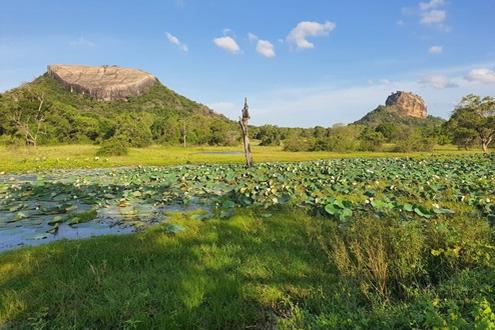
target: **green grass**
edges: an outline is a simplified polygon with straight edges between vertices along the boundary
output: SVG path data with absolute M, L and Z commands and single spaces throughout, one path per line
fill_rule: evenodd
M 495 316 L 489 309 L 495 302 L 495 272 L 493 268 L 483 268 L 481 260 L 464 266 L 464 257 L 439 273 L 438 267 L 451 258 L 439 255 L 432 263 L 438 279 L 433 282 L 423 282 L 429 275 L 416 270 L 417 279 L 404 279 L 405 293 L 384 299 L 362 295 L 360 288 L 368 279 L 355 280 L 343 270 L 328 248 L 336 237 L 347 239 L 365 237 L 363 248 L 376 253 L 374 238 L 385 232 L 416 233 L 394 238 L 400 239 L 399 246 L 411 244 L 430 244 L 425 235 L 443 222 L 432 222 L 404 224 L 376 219 L 364 220 L 343 236 L 333 221 L 292 210 L 274 211 L 266 218 L 266 211 L 251 210 L 227 220 L 214 219 L 204 222 L 193 220 L 186 214 L 173 214 L 170 222 L 186 229 L 176 234 L 167 233 L 167 225 L 159 225 L 139 234 L 117 237 L 108 236 L 79 241 L 63 241 L 34 248 L 27 248 L 0 254 L 0 328 L 74 328 L 205 329 L 303 329 L 310 328 L 369 329 L 426 328 L 460 325 L 468 327 L 488 325 Z M 457 244 L 472 237 L 486 242 L 490 229 L 485 225 L 475 225 L 479 220 L 457 218 L 446 224 L 451 233 L 444 241 L 448 244 Z M 433 258 L 429 250 L 419 249 L 422 260 Z M 412 269 L 409 265 L 399 263 L 398 267 Z M 444 244 L 437 239 L 431 244 Z M 465 253 L 472 253 L 468 244 Z M 381 229 L 373 234 L 375 225 Z
M 184 226 L 186 230 L 175 235 L 167 234 L 161 225 L 144 233 L 122 237 L 103 237 L 82 241 L 63 242 L 35 248 L 29 248 L 0 255 L 0 325 L 23 326 L 38 322 L 58 327 L 116 328 L 134 324 L 145 330 L 153 326 L 161 328 L 241 328 L 250 325 L 264 326 L 274 323 L 275 313 L 283 313 L 287 303 L 309 298 L 320 290 L 334 285 L 335 273 L 326 261 L 326 257 L 309 238 L 307 228 L 311 219 L 303 215 L 280 214 L 271 219 L 265 219 L 250 213 L 225 221 L 214 220 L 204 223 L 177 214 L 173 222 Z
M 209 164 L 244 163 L 243 154 L 204 154 L 210 152 L 242 152 L 242 147 L 213 147 L 207 146 L 182 148 L 184 147 L 154 146 L 143 148 L 131 148 L 127 156 L 95 157 L 99 146 L 91 145 L 61 145 L 59 146 L 41 146 L 37 148 L 22 148 L 10 149 L 4 146 L 0 146 L 0 173 L 22 172 L 53 169 L 90 168 L 125 166 L 151 165 L 156 166 L 186 164 Z M 387 151 L 383 152 L 352 152 L 348 153 L 326 152 L 284 152 L 281 147 L 264 147 L 254 145 L 253 150 L 255 162 L 288 162 L 342 158 L 398 157 L 428 157 L 432 155 L 453 155 L 479 153 L 479 150 L 459 151 L 455 146 L 439 146 L 434 152 L 396 153 Z

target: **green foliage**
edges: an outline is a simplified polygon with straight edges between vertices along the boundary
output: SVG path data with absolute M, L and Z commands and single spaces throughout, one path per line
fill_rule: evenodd
M 446 126 L 452 133 L 453 139 L 458 146 L 463 148 L 467 148 L 479 141 L 484 152 L 488 152 L 488 147 L 495 138 L 495 98 L 491 97 L 486 97 L 482 98 L 471 93 L 463 98 L 455 110 Z
M 436 143 L 436 138 L 433 136 L 424 136 L 422 131 L 420 129 L 404 128 L 400 135 L 395 147 L 395 151 L 402 152 L 427 151 L 432 151 Z
M 279 127 L 271 125 L 265 125 L 258 128 L 256 133 L 254 136 L 255 138 L 261 140 L 260 145 L 265 146 L 276 145 L 280 145 L 281 141 L 283 137 L 283 133 L 281 129 Z
M 305 139 L 294 134 L 293 133 L 290 137 L 283 141 L 283 150 L 286 151 L 294 152 L 309 151 L 313 149 L 313 141 L 309 139 Z
M 155 84 L 147 94 L 125 100 L 119 100 L 108 102 L 98 101 L 85 96 L 68 92 L 54 79 L 45 75 L 30 83 L 0 95 L 0 135 L 19 136 L 23 137 L 20 129 L 9 119 L 22 108 L 22 118 L 31 119 L 27 126 L 34 128 L 36 124 L 33 113 L 37 111 L 39 103 L 30 90 L 44 96 L 42 133 L 39 138 L 40 144 L 75 143 L 98 143 L 116 136 L 130 146 L 141 147 L 154 143 L 173 144 L 180 144 L 185 133 L 190 144 L 232 145 L 239 135 L 237 124 L 203 106 L 175 93 L 159 83 Z M 187 130 L 183 133 L 183 125 Z
M 378 127 L 382 127 L 381 130 L 388 130 L 392 129 L 389 136 L 383 131 L 384 136 L 389 137 L 393 136 L 394 130 L 392 127 L 406 126 L 415 128 L 430 127 L 438 127 L 445 123 L 443 119 L 437 117 L 429 116 L 426 118 L 418 118 L 407 116 L 403 116 L 397 113 L 396 109 L 394 107 L 380 106 L 374 110 L 365 115 L 364 117 L 354 123 L 354 124 L 363 125 L 375 128 Z M 390 124 L 394 125 L 390 126 Z
M 101 147 L 97 150 L 96 155 L 99 156 L 123 156 L 128 154 L 128 149 L 124 141 L 121 140 L 117 138 L 112 138 L 102 143 Z
M 380 151 L 382 148 L 384 141 L 385 143 L 385 138 L 381 132 L 375 129 L 375 130 L 371 129 L 370 127 L 366 127 L 361 133 L 359 137 L 360 143 L 359 150 L 368 151 Z

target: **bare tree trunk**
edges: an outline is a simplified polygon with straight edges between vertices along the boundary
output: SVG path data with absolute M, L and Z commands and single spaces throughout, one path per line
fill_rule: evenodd
M 249 139 L 248 130 L 248 121 L 250 118 L 248 110 L 249 108 L 247 103 L 247 99 L 245 99 L 244 107 L 242 111 L 242 116 L 239 121 L 239 122 L 241 129 L 243 142 L 244 150 L 246 161 L 246 166 L 250 168 L 253 164 L 253 162 L 251 150 Z
M 186 125 L 185 120 L 183 123 L 183 145 L 185 149 L 187 146 L 187 140 Z
M 488 143 L 486 141 L 482 141 L 482 149 L 484 153 L 488 153 Z
M 252 157 L 249 139 L 248 132 L 248 120 L 243 118 L 239 122 L 241 127 L 244 150 L 246 161 L 246 166 L 251 167 L 252 165 Z
M 490 136 L 483 138 L 481 138 L 481 141 L 482 149 L 484 153 L 488 153 L 489 146 L 493 140 L 493 136 L 490 135 Z

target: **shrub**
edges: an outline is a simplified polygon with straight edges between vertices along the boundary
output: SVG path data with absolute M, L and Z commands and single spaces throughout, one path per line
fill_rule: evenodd
M 313 149 L 314 145 L 313 141 L 299 137 L 294 135 L 283 141 L 283 147 L 284 151 L 296 152 L 305 151 L 309 151 Z
M 404 152 L 427 151 L 432 151 L 436 143 L 436 139 L 433 137 L 423 136 L 419 130 L 415 129 L 406 129 L 400 138 L 398 138 L 396 146 L 394 151 L 399 152 Z
M 492 230 L 487 222 L 462 215 L 449 218 L 430 220 L 416 220 L 404 222 L 399 219 L 367 217 L 356 219 L 344 227 L 332 228 L 325 233 L 319 232 L 320 243 L 328 255 L 330 260 L 344 277 L 357 284 L 362 294 L 371 302 L 377 298 L 385 300 L 405 298 L 408 292 L 436 285 L 466 270 L 489 266 L 495 255 L 495 247 L 492 242 Z
M 123 156 L 128 154 L 128 149 L 124 142 L 122 140 L 115 138 L 113 138 L 104 142 L 103 142 L 101 146 L 96 153 L 97 156 Z

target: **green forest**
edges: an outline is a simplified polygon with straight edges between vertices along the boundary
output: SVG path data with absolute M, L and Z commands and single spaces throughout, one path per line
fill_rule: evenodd
M 102 153 L 116 154 L 125 153 L 126 147 L 145 147 L 153 144 L 170 145 L 207 145 L 230 146 L 241 144 L 238 123 L 178 94 L 159 83 L 155 84 L 148 93 L 138 97 L 108 102 L 94 100 L 87 96 L 71 93 L 63 88 L 56 80 L 45 75 L 29 83 L 0 95 L 0 142 L 7 145 L 96 144 L 102 146 Z M 430 151 L 437 145 L 454 144 L 463 149 L 479 147 L 486 151 L 493 142 L 495 126 L 493 117 L 495 98 L 469 95 L 461 100 L 448 120 L 430 116 L 426 118 L 416 118 L 399 115 L 392 107 L 380 106 L 351 125 L 337 124 L 330 127 L 296 128 L 279 127 L 274 125 L 252 126 L 249 134 L 263 146 L 282 146 L 285 151 L 334 151 L 338 152 L 361 151 L 381 151 L 385 145 L 393 145 L 392 150 L 399 152 Z

